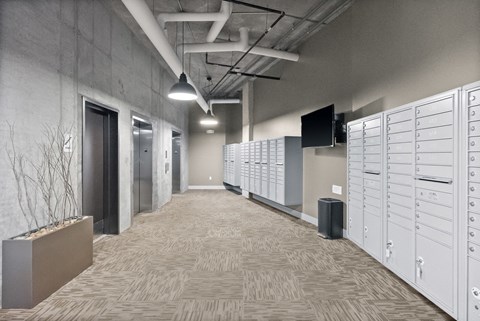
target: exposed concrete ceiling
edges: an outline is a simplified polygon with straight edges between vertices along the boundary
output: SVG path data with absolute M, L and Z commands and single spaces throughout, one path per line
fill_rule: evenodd
M 300 44 L 327 24 L 348 8 L 354 0 L 303 0 L 299 1 L 287 0 L 244 0 L 253 4 L 284 11 L 286 15 L 262 40 L 258 46 L 272 48 L 294 52 Z M 253 79 L 245 76 L 229 75 L 216 87 L 215 91 L 211 91 L 228 70 L 228 68 L 207 64 L 204 53 L 185 54 L 185 69 L 205 98 L 239 97 L 239 91 L 244 82 Z M 279 15 L 240 5 L 233 4 L 233 13 L 223 28 L 216 42 L 235 41 L 239 39 L 239 27 L 249 27 L 250 45 L 262 35 L 268 27 Z M 159 13 L 188 12 L 218 12 L 221 5 L 221 0 L 145 0 L 156 17 Z M 253 73 L 270 75 L 267 71 L 279 60 L 271 58 L 249 54 L 239 64 L 239 71 Z M 185 22 L 185 43 L 203 43 L 213 22 Z M 113 0 L 113 8 L 139 39 L 148 47 L 155 51 L 148 39 L 120 0 Z M 166 24 L 168 39 L 173 48 L 177 48 L 177 52 L 180 58 L 182 50 L 182 23 L 170 22 Z M 230 65 L 234 63 L 241 57 L 242 53 L 234 52 L 232 53 L 209 53 L 208 58 L 209 62 L 213 62 Z M 207 76 L 212 77 L 211 81 L 207 81 Z M 297 62 L 287 62 L 293 64 Z

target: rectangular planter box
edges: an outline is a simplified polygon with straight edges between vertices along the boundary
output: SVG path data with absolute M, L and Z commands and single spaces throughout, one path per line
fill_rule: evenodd
M 84 217 L 84 218 L 63 228 L 31 240 L 11 239 L 3 240 L 2 264 L 3 272 L 2 301 L 2 308 L 6 309 L 13 308 L 31 309 L 93 264 L 93 217 Z

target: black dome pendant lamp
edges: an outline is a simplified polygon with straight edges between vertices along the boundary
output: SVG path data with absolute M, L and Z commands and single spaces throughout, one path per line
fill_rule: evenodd
M 195 88 L 187 82 L 187 78 L 184 72 L 184 22 L 182 22 L 182 72 L 179 78 L 179 82 L 173 85 L 168 93 L 168 97 L 175 100 L 188 101 L 197 99 L 197 94 Z

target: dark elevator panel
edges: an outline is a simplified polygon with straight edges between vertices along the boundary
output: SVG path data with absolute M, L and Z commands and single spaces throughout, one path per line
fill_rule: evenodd
M 85 100 L 84 129 L 82 173 L 82 188 L 83 192 L 82 205 L 83 215 L 93 216 L 94 220 L 94 233 L 117 234 L 119 230 L 118 207 L 118 113 Z

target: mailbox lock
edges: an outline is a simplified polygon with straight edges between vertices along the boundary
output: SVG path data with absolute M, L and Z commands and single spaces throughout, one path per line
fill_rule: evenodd
M 472 146 L 475 146 L 475 141 L 473 141 L 469 144 Z
M 471 246 L 472 247 L 469 247 L 470 252 L 475 252 L 475 247 Z
M 470 217 L 470 221 L 473 222 L 475 222 L 475 217 L 471 216 L 473 217 Z
M 475 172 L 473 170 L 470 174 L 472 177 L 475 176 Z
M 475 191 L 475 187 L 473 186 L 471 186 L 470 189 L 472 192 Z
M 475 161 L 475 157 L 473 156 L 471 156 L 470 160 L 473 161 Z
M 470 204 L 470 206 L 474 207 L 475 206 L 475 202 L 472 201 L 468 204 Z
M 472 231 L 469 233 L 471 237 L 474 237 L 475 235 L 476 234 Z
M 472 293 L 476 299 L 480 300 L 480 290 L 478 288 L 474 287 L 472 289 Z

